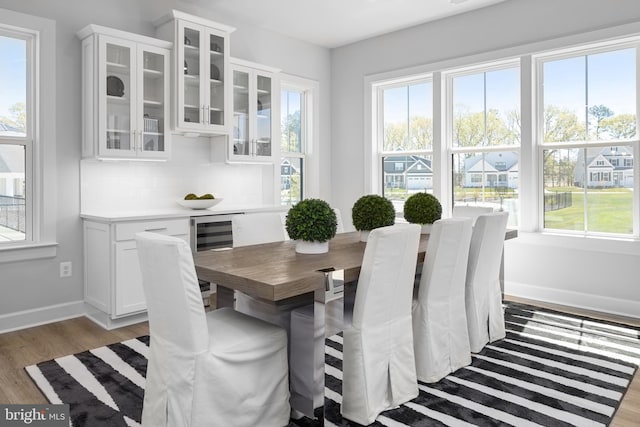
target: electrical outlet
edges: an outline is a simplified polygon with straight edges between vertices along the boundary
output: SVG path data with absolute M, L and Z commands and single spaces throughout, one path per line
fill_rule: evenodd
M 72 264 L 71 260 L 66 262 L 61 262 L 60 265 L 60 277 L 62 278 L 67 277 L 71 277 L 72 275 Z

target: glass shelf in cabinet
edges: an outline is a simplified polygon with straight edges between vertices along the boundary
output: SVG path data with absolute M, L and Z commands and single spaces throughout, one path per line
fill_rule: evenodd
M 198 85 L 199 83 L 199 75 L 187 74 L 184 75 L 184 80 L 185 84 L 192 85 Z
M 196 45 L 185 45 L 187 44 L 183 45 L 184 49 L 184 54 L 190 56 L 195 57 L 199 56 L 199 47 Z
M 160 78 L 163 76 L 163 72 L 158 70 L 149 68 L 145 68 L 144 71 L 144 77 L 146 78 L 150 78 L 155 79 Z
M 111 103 L 121 104 L 125 104 L 129 102 L 129 100 L 128 98 L 124 96 L 120 97 L 112 95 L 107 95 L 107 101 Z

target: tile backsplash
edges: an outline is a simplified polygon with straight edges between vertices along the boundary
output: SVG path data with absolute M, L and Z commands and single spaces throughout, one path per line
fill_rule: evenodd
M 178 208 L 177 200 L 190 192 L 199 195 L 211 192 L 215 197 L 224 198 L 224 204 L 228 206 L 255 206 L 274 204 L 274 165 L 227 164 L 223 162 L 210 162 L 210 143 L 208 138 L 186 138 L 174 134 L 173 139 L 172 158 L 165 162 L 121 161 L 103 161 L 87 159 L 81 161 L 81 212 L 100 212 L 137 211 Z

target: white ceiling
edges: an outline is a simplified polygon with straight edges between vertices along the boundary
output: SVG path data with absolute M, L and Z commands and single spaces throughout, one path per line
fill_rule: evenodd
M 194 0 L 201 5 L 214 5 L 216 9 L 236 17 L 249 24 L 322 46 L 332 48 L 415 25 L 494 4 L 506 0 Z

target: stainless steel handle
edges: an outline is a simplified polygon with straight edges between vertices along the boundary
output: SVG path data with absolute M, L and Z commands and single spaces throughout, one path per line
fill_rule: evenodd
M 210 122 L 210 107 L 211 106 L 207 105 L 205 110 L 206 114 L 206 124 L 208 125 L 212 124 Z

